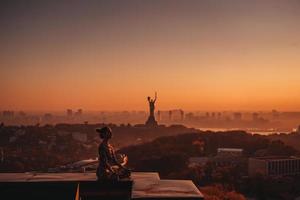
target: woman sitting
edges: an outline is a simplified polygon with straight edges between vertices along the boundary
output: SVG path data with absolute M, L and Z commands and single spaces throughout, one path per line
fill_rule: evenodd
M 113 146 L 109 143 L 109 139 L 113 138 L 112 137 L 112 132 L 110 128 L 109 127 L 105 127 L 103 128 L 97 129 L 95 130 L 99 133 L 99 137 L 102 139 L 102 143 L 99 146 L 98 150 L 99 156 L 98 161 L 99 159 L 99 165 L 96 173 L 98 178 L 98 180 L 118 180 L 121 178 L 126 178 L 130 177 L 130 171 L 126 168 L 123 166 L 127 164 L 128 158 L 127 160 L 127 156 L 123 155 L 121 157 L 122 162 L 118 162 L 118 161 L 115 154 Z

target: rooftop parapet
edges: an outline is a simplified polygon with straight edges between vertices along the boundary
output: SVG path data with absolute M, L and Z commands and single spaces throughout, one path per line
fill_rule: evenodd
M 127 179 L 120 181 L 101 182 L 97 180 L 95 173 L 0 173 L 0 190 L 1 196 L 11 200 L 24 198 L 29 199 L 75 199 L 80 197 L 83 200 L 97 199 L 104 196 L 107 199 L 134 199 L 141 200 L 160 199 L 193 200 L 202 200 L 203 196 L 194 184 L 188 180 L 161 180 L 158 173 L 133 172 L 131 176 L 131 180 Z

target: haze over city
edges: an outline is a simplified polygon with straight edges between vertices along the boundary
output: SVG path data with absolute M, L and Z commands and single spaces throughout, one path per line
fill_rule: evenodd
M 158 109 L 166 109 L 181 108 L 187 110 L 268 110 L 275 109 L 287 111 L 300 111 L 300 77 L 300 49 L 300 3 L 296 0 L 283 1 L 263 0 L 248 1 L 244 0 L 210 1 L 164 1 L 145 1 L 50 1 L 46 2 L 32 1 L 8 1 L 0 5 L 0 22 L 1 31 L 0 44 L 0 100 L 0 109 L 52 111 L 63 110 L 67 108 L 82 108 L 86 110 L 146 110 L 146 97 L 157 91 L 159 98 Z

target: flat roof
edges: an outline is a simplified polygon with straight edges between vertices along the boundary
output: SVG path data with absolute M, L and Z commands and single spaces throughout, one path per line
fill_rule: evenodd
M 268 161 L 275 160 L 295 160 L 300 159 L 300 157 L 292 156 L 266 156 L 262 157 L 254 157 L 250 159 L 266 160 Z
M 131 199 L 165 199 L 163 198 L 172 199 L 196 199 L 198 200 L 203 199 L 203 196 L 196 186 L 189 180 L 161 180 L 158 173 L 154 172 L 132 172 L 131 178 L 133 181 L 132 195 Z M 96 181 L 97 178 L 95 173 L 0 173 L 0 183 L 12 183 L 17 182 L 21 183 L 32 182 L 73 182 Z
M 29 172 L 27 173 L 0 173 L 0 182 L 37 182 L 37 181 L 41 182 L 46 181 L 44 182 L 59 181 L 95 181 L 97 180 L 96 173 L 39 173 Z M 132 172 L 131 177 L 134 180 L 160 180 L 159 174 L 156 172 Z
M 189 160 L 191 162 L 196 162 L 207 161 L 211 158 L 207 157 L 190 157 Z
M 219 148 L 217 149 L 218 153 L 220 151 L 228 151 L 237 152 L 241 152 L 244 150 L 240 148 Z
M 192 181 L 188 180 L 158 180 L 160 181 L 148 182 L 134 182 L 133 187 L 132 194 L 132 198 L 135 199 L 144 199 L 142 198 L 150 199 L 155 198 L 159 199 L 164 198 L 174 198 L 178 199 L 185 198 L 193 198 L 198 199 L 198 198 L 202 199 L 204 197 L 201 193 L 193 183 Z
M 97 180 L 96 174 L 94 173 L 33 173 L 29 172 L 31 173 L 0 173 L 0 182 L 38 182 L 67 181 L 93 181 Z

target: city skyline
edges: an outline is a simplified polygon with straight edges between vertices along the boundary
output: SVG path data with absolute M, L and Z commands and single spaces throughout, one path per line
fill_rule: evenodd
M 186 110 L 265 110 L 300 111 L 300 77 L 300 28 L 298 24 L 300 19 L 300 2 L 295 0 L 281 1 L 262 0 L 248 1 L 229 0 L 225 1 L 190 1 L 71 1 L 48 2 L 30 1 L 22 2 L 10 1 L 1 3 L 0 25 L 1 29 L 0 38 L 0 91 L 0 110 L 51 111 L 64 111 L 68 108 L 81 108 L 85 110 L 147 110 L 147 96 L 153 96 L 156 90 L 158 93 L 157 109 L 164 110 L 179 108 Z

